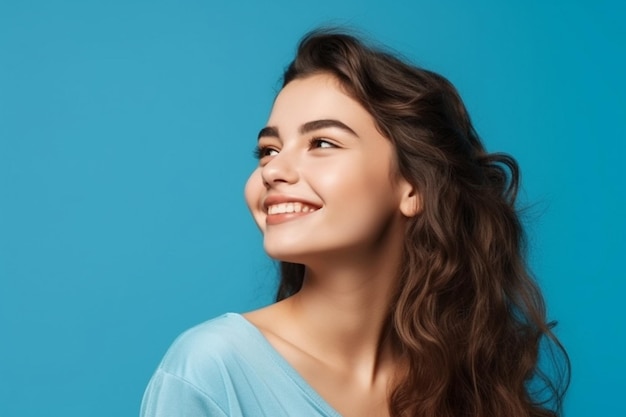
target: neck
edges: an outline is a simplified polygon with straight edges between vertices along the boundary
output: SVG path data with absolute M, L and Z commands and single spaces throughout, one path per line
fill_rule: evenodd
M 287 314 L 300 333 L 299 337 L 312 355 L 321 358 L 330 365 L 342 371 L 359 374 L 359 379 L 373 381 L 383 366 L 391 360 L 392 349 L 386 337 L 386 327 L 389 314 L 389 304 L 393 293 L 398 272 L 399 256 L 384 256 L 379 253 L 375 258 L 370 257 L 351 262 L 336 262 L 325 259 L 321 266 L 307 266 L 303 286 L 298 293 L 282 302 Z

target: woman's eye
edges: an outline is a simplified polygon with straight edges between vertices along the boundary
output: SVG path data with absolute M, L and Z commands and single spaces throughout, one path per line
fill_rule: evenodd
M 276 156 L 274 155 L 278 154 L 278 150 L 272 147 L 266 146 L 257 146 L 254 151 L 254 155 L 256 159 L 261 159 L 265 157 L 272 156 Z
M 321 138 L 312 138 L 310 142 L 310 147 L 313 148 L 334 148 L 337 146 L 336 145 L 329 141 L 325 139 Z

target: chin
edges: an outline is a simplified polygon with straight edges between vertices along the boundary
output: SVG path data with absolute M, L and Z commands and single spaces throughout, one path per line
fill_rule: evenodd
M 266 243 L 264 245 L 264 249 L 268 256 L 273 259 L 279 261 L 284 262 L 304 264 L 311 260 L 312 257 L 315 257 L 315 251 L 312 251 L 310 247 L 302 248 L 294 244 L 292 245 L 283 243 L 279 245 L 274 245 Z
M 298 263 L 303 263 L 303 257 L 301 253 L 291 250 L 286 250 L 283 248 L 279 249 L 275 248 L 271 248 L 265 247 L 265 251 L 269 257 L 277 261 L 283 262 Z

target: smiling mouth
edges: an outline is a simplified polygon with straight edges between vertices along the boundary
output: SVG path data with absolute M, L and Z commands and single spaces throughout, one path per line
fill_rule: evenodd
M 268 206 L 267 211 L 268 215 L 288 214 L 293 213 L 309 213 L 318 210 L 318 207 L 311 206 L 300 202 L 288 202 L 284 203 L 281 203 Z

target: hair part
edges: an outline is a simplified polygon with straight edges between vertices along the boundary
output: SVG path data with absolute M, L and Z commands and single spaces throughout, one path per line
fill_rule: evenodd
M 300 42 L 295 59 L 284 72 L 283 87 L 294 80 L 325 72 L 334 76 L 349 95 L 360 103 L 373 117 L 380 132 L 394 144 L 397 170 L 419 191 L 422 204 L 420 213 L 409 220 L 405 235 L 403 257 L 394 297 L 389 307 L 389 332 L 398 356 L 408 364 L 407 373 L 398 376 L 389 398 L 389 411 L 393 417 L 416 416 L 461 417 L 468 416 L 553 417 L 561 414 L 563 397 L 569 382 L 569 361 L 565 351 L 552 331 L 553 323 L 547 323 L 543 298 L 525 262 L 525 237 L 515 204 L 520 176 L 517 162 L 510 155 L 487 152 L 475 130 L 459 94 L 450 82 L 436 73 L 407 64 L 388 52 L 368 46 L 352 35 L 336 30 L 317 30 L 306 35 Z M 304 265 L 281 262 L 281 279 L 276 299 L 281 300 L 299 291 L 304 279 Z M 547 359 L 553 366 L 552 372 L 544 372 L 539 365 L 541 352 L 552 352 Z

